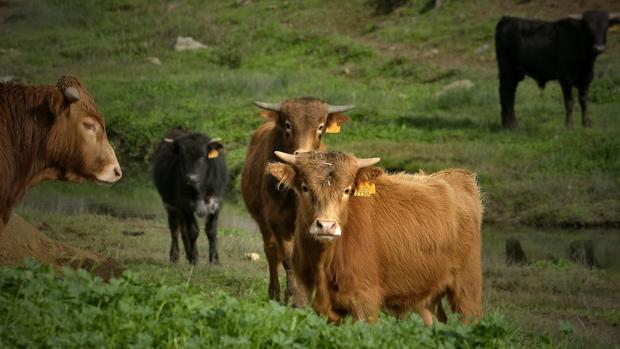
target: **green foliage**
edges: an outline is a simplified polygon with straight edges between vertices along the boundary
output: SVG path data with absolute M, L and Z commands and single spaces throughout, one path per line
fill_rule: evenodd
M 361 322 L 353 324 L 348 322 L 341 326 L 330 325 L 311 311 L 292 309 L 273 302 L 254 302 L 236 299 L 220 291 L 210 296 L 192 287 L 144 282 L 128 271 L 122 277 L 106 283 L 82 270 L 63 269 L 63 276 L 56 275 L 53 270 L 28 261 L 24 269 L 0 268 L 0 319 L 4 325 L 0 328 L 0 347 L 46 347 L 53 348 L 124 347 L 145 348 L 149 347 L 288 348 L 389 348 L 410 346 L 452 348 L 508 348 L 514 345 L 512 333 L 499 315 L 492 315 L 473 325 L 461 326 L 455 317 L 448 324 L 426 328 L 416 315 L 401 322 L 386 314 L 374 327 Z

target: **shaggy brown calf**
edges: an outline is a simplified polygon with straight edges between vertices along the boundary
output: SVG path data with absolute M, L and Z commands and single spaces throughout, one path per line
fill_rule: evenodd
M 420 314 L 425 324 L 430 325 L 435 307 L 443 296 L 447 295 L 454 311 L 461 313 L 465 318 L 481 316 L 481 291 L 482 287 L 480 226 L 482 209 L 479 191 L 474 175 L 464 170 L 453 169 L 430 174 L 387 174 L 380 168 L 372 167 L 379 159 L 358 159 L 351 155 L 335 152 L 315 152 L 295 155 L 276 152 L 277 156 L 287 163 L 270 163 L 266 169 L 285 186 L 294 189 L 298 197 L 298 210 L 294 243 L 293 262 L 295 275 L 309 297 L 314 294 L 313 307 L 320 314 L 327 316 L 329 321 L 339 322 L 344 315 L 352 314 L 354 320 L 375 321 L 382 307 L 400 316 L 412 310 Z
M 103 183 L 113 183 L 121 178 L 122 173 L 114 152 L 107 139 L 103 117 L 97 108 L 93 98 L 75 77 L 65 76 L 60 78 L 56 86 L 24 86 L 11 83 L 0 83 L 0 232 L 10 217 L 12 209 L 30 188 L 44 180 L 57 179 L 70 181 L 91 180 Z
M 280 300 L 280 288 L 278 278 L 279 263 L 283 264 L 287 277 L 286 299 L 295 292 L 291 260 L 293 243 L 292 242 L 296 212 L 296 200 L 293 192 L 279 187 L 273 177 L 264 171 L 268 162 L 276 160 L 273 152 L 277 150 L 291 153 L 319 149 L 323 146 L 321 142 L 323 133 L 337 133 L 341 124 L 349 119 L 341 113 L 354 107 L 352 106 L 331 106 L 316 98 L 307 97 L 290 99 L 280 103 L 274 104 L 255 102 L 263 110 L 261 114 L 266 120 L 253 134 L 248 149 L 241 181 L 241 191 L 248 210 L 258 225 L 264 242 L 264 249 L 269 265 L 269 281 L 268 294 L 271 299 Z

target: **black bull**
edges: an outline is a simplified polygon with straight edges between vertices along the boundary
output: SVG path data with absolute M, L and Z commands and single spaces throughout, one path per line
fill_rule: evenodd
M 573 107 L 572 86 L 579 90 L 579 101 L 581 106 L 583 127 L 591 127 L 591 122 L 588 115 L 588 90 L 593 77 L 593 68 L 597 56 L 605 50 L 607 29 L 620 21 L 620 13 L 609 13 L 602 11 L 589 11 L 579 15 L 553 22 L 504 17 L 498 22 L 495 32 L 496 55 L 499 71 L 502 126 L 509 128 L 515 127 L 517 123 L 514 110 L 514 104 L 517 85 L 526 75 L 534 78 L 542 89 L 548 80 L 559 80 L 562 88 L 566 113 L 566 128 L 572 128 L 572 113 Z
M 153 170 L 153 178 L 157 189 L 164 203 L 168 216 L 168 222 L 172 237 L 170 252 L 170 258 L 171 262 L 177 262 L 179 257 L 178 236 L 181 235 L 187 259 L 192 264 L 196 264 L 198 257 L 196 242 L 199 235 L 199 229 L 194 214 L 201 217 L 206 216 L 206 232 L 209 242 L 209 262 L 219 264 L 219 258 L 217 250 L 217 225 L 223 194 L 227 180 L 227 170 L 220 142 L 201 133 L 189 133 L 180 129 L 175 129 L 169 133 L 164 141 L 160 143 L 154 155 Z

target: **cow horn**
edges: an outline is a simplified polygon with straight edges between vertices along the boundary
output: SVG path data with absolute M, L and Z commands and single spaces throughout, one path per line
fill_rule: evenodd
M 620 12 L 612 12 L 614 13 L 609 13 L 609 19 L 620 19 Z
M 80 95 L 78 90 L 74 87 L 68 87 L 63 90 L 63 93 L 66 99 L 71 103 L 78 101 L 80 99 Z
M 359 159 L 358 157 L 357 162 L 357 164 L 358 168 L 362 168 L 369 167 L 374 165 L 380 161 L 380 158 L 373 158 Z
M 283 161 L 287 163 L 292 165 L 296 164 L 296 159 L 295 155 L 289 154 L 284 152 L 276 151 L 275 150 L 274 154 Z
M 221 138 L 212 138 L 209 143 L 220 142 L 221 142 Z
M 263 109 L 272 111 L 276 112 L 280 112 L 281 107 L 281 103 L 268 103 L 256 101 L 252 102 L 258 107 Z
M 568 18 L 579 20 L 583 19 L 582 18 L 582 14 L 571 14 L 567 16 L 569 17 Z
M 352 105 L 341 105 L 343 106 L 335 105 L 329 105 L 328 103 L 328 114 L 345 112 L 352 109 L 356 106 Z

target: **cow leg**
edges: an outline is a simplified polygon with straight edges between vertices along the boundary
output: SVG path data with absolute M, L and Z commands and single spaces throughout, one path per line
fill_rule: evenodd
M 560 82 L 563 94 L 564 100 L 564 104 L 566 112 L 566 119 L 565 124 L 566 128 L 571 129 L 573 128 L 573 122 L 572 118 L 573 108 L 573 103 L 572 86 L 570 82 L 562 81 Z
M 292 295 L 293 301 L 293 305 L 297 307 L 304 307 L 307 303 L 304 299 L 303 295 L 297 289 L 295 277 L 293 269 L 292 255 L 293 251 L 293 241 L 286 239 L 287 240 L 282 240 L 280 244 L 281 248 L 281 254 L 283 257 L 283 266 L 285 270 L 287 286 L 285 294 L 285 302 L 288 303 Z
M 178 239 L 181 228 L 181 225 L 179 220 L 178 213 L 172 210 L 167 210 L 168 216 L 168 223 L 171 234 L 170 260 L 173 263 L 177 263 L 179 256 L 179 248 Z
M 269 298 L 276 301 L 280 301 L 280 288 L 278 276 L 278 266 L 280 261 L 279 256 L 279 250 L 278 243 L 274 234 L 270 228 L 265 223 L 258 222 L 259 228 L 262 235 L 265 254 L 268 262 L 269 272 L 269 279 L 268 294 Z
M 499 92 L 500 96 L 501 110 L 502 126 L 505 128 L 515 128 L 517 124 L 514 107 L 516 90 L 519 80 L 514 78 L 510 76 L 503 76 L 500 73 L 500 81 Z
M 205 229 L 207 237 L 209 241 L 209 262 L 215 264 L 219 264 L 219 256 L 217 250 L 217 224 L 220 210 L 218 208 L 214 213 L 207 216 L 206 225 Z
M 582 114 L 582 121 L 583 127 L 587 128 L 591 127 L 591 121 L 589 117 L 588 110 L 588 95 L 589 85 L 584 85 L 586 86 L 579 87 L 579 100 L 581 108 Z
M 196 242 L 199 234 L 199 229 L 195 218 L 192 212 L 185 212 L 184 215 L 184 223 L 182 231 L 182 235 L 183 241 L 186 257 L 190 264 L 197 265 L 198 254 Z

